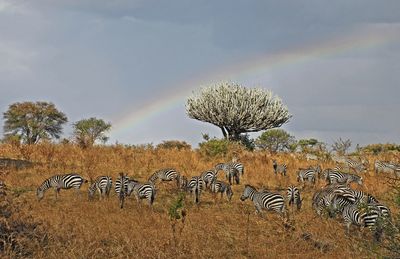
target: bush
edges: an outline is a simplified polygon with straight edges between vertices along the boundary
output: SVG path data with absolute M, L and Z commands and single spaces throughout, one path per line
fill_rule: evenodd
M 199 150 L 200 154 L 204 157 L 225 157 L 230 155 L 228 154 L 232 154 L 237 153 L 245 149 L 243 145 L 238 142 L 233 142 L 223 139 L 218 139 L 214 138 L 207 141 L 200 143 L 199 144 Z
M 167 140 L 169 141 L 164 141 L 156 146 L 157 149 L 179 149 L 177 150 L 186 149 L 191 149 L 191 145 L 184 141 L 172 140 Z

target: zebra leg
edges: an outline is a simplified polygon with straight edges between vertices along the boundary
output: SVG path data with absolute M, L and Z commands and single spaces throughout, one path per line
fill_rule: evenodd
M 58 200 L 58 197 L 60 193 L 60 189 L 58 186 L 56 189 L 56 200 Z
M 239 185 L 240 179 L 238 174 L 236 174 L 235 177 L 236 184 Z

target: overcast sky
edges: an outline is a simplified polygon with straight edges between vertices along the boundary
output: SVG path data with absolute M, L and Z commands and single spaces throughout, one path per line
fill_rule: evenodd
M 185 97 L 181 96 L 177 102 L 135 123 L 121 122 L 135 112 L 145 114 L 148 107 L 180 92 L 196 90 L 203 85 L 224 80 L 234 81 L 250 87 L 257 86 L 271 90 L 283 100 L 294 117 L 283 127 L 298 139 L 312 137 L 330 143 L 340 137 L 362 145 L 373 143 L 400 142 L 400 121 L 397 113 L 400 109 L 400 1 L 364 0 L 234 1 L 171 0 L 167 1 L 79 0 L 0 0 L 0 109 L 4 113 L 10 104 L 19 101 L 51 101 L 68 116 L 69 124 L 64 130 L 64 137 L 70 137 L 72 122 L 85 118 L 94 117 L 101 118 L 118 127 L 109 133 L 111 143 L 117 142 L 129 144 L 154 143 L 174 139 L 184 140 L 196 146 L 201 140 L 201 132 L 221 137 L 219 130 L 213 125 L 192 120 L 187 117 L 184 109 Z

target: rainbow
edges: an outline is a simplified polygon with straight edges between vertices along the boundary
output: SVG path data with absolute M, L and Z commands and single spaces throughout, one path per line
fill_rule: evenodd
M 185 100 L 192 91 L 202 85 L 221 80 L 230 79 L 241 80 L 245 78 L 251 78 L 256 75 L 265 74 L 274 69 L 279 69 L 301 64 L 318 59 L 333 57 L 356 51 L 363 51 L 384 46 L 398 39 L 392 31 L 380 28 L 375 30 L 359 30 L 348 35 L 291 49 L 284 50 L 276 53 L 267 53 L 246 59 L 232 65 L 216 71 L 205 73 L 197 78 L 178 84 L 167 89 L 169 93 L 156 100 L 150 100 L 139 109 L 130 110 L 118 118 L 114 119 L 111 135 L 115 138 L 127 134 L 137 126 L 167 111 L 180 105 L 184 105 Z

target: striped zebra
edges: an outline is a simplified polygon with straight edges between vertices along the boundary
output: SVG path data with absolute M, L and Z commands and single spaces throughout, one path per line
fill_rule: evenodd
M 310 168 L 308 169 L 301 169 L 298 171 L 297 182 L 300 182 L 305 183 L 305 181 L 307 181 L 313 184 L 315 184 L 317 175 L 317 173 L 315 169 Z
M 326 169 L 323 173 L 323 179 L 325 179 L 328 183 L 329 184 L 350 184 L 351 182 L 355 182 L 360 185 L 364 184 L 363 183 L 362 177 L 354 174 L 343 173 L 336 170 Z
M 115 191 L 118 196 L 120 204 L 120 208 L 122 209 L 124 205 L 125 197 L 128 196 L 128 187 L 129 177 L 124 175 L 125 174 L 121 172 L 116 180 L 114 190 L 115 188 Z
M 299 210 L 300 210 L 302 205 L 302 201 L 299 189 L 295 186 L 289 186 L 287 189 L 287 198 L 289 202 L 289 206 L 297 205 L 296 206 L 298 211 Z
M 100 198 L 102 198 L 105 196 L 107 196 L 108 198 L 112 185 L 112 178 L 109 176 L 100 176 L 96 178 L 94 182 L 89 186 L 88 191 L 89 200 L 91 200 L 93 197 L 96 191 L 98 190 L 100 194 Z
M 200 201 L 200 196 L 203 189 L 205 185 L 204 181 L 198 176 L 193 176 L 189 182 L 188 181 L 187 190 L 190 191 L 193 195 L 195 204 L 198 204 Z
M 156 189 L 153 183 L 152 182 L 144 183 L 140 183 L 136 180 L 130 179 L 128 182 L 127 192 L 128 196 L 132 194 L 134 195 L 138 203 L 143 199 L 147 199 L 149 206 L 152 206 L 153 203 L 155 198 L 156 193 Z
M 335 205 L 335 198 L 350 190 L 350 188 L 346 185 L 332 184 L 334 185 L 329 185 L 320 190 L 315 192 L 312 198 L 312 206 L 315 211 L 318 215 L 322 215 L 322 211 L 327 211 L 330 217 L 333 217 L 336 210 Z
M 244 200 L 248 199 L 252 200 L 255 206 L 256 210 L 257 213 L 261 215 L 261 211 L 263 208 L 277 212 L 282 216 L 284 216 L 285 212 L 285 203 L 284 198 L 281 194 L 268 192 L 264 191 L 265 192 L 258 192 L 253 186 L 249 185 L 245 185 L 244 191 L 243 192 L 240 198 L 241 201 L 246 201 Z
M 225 193 L 228 200 L 231 201 L 232 195 L 233 197 L 233 192 L 231 187 L 232 186 L 228 184 L 215 178 L 214 179 L 211 183 L 210 188 L 211 188 L 211 192 L 216 194 L 217 193 L 221 193 L 221 200 L 222 198 L 224 193 Z
M 57 200 L 60 190 L 61 189 L 68 189 L 72 188 L 76 190 L 77 194 L 78 193 L 80 188 L 84 182 L 86 183 L 87 181 L 77 174 L 71 173 L 72 174 L 56 175 L 55 175 L 45 180 L 37 189 L 37 197 L 39 201 L 44 197 L 44 192 L 51 188 L 54 188 L 56 197 Z
M 380 173 L 391 173 L 396 174 L 397 177 L 400 172 L 400 166 L 389 162 L 376 160 L 374 164 L 375 173 L 377 174 Z
M 276 174 L 280 173 L 284 176 L 286 176 L 287 169 L 287 165 L 285 164 L 278 165 L 276 161 L 277 160 L 273 160 L 273 167 L 275 175 L 278 175 Z
M 162 169 L 158 170 L 151 175 L 148 180 L 149 183 L 151 183 L 155 184 L 156 180 L 159 179 L 162 181 L 170 181 L 175 180 L 178 188 L 179 186 L 179 175 L 180 175 L 175 169 L 169 168 L 165 168 L 167 169 Z
M 217 172 L 214 170 L 209 170 L 202 172 L 200 176 L 203 181 L 204 181 L 206 189 L 207 187 L 208 189 L 209 183 L 210 185 L 213 180 L 217 178 Z
M 348 206 L 344 207 L 342 214 L 343 220 L 344 220 L 344 224 L 347 228 L 347 233 L 349 233 L 351 225 L 361 226 L 362 227 L 367 227 L 372 230 L 376 227 L 378 219 L 381 214 L 379 208 L 373 204 L 369 204 L 363 207 L 359 207 L 356 203 Z
M 339 171 L 345 171 L 347 172 L 352 171 L 355 173 L 364 173 L 367 171 L 367 167 L 364 164 L 364 163 L 347 158 L 346 157 L 345 161 L 341 167 L 339 166 L 342 169 Z
M 240 184 L 240 175 L 243 175 L 243 165 L 239 163 L 236 163 L 231 162 L 227 163 L 220 163 L 216 165 L 215 166 L 215 170 L 216 174 L 220 171 L 218 170 L 222 170 L 225 172 L 226 178 L 229 182 L 231 184 L 233 183 L 233 179 L 236 184 Z

